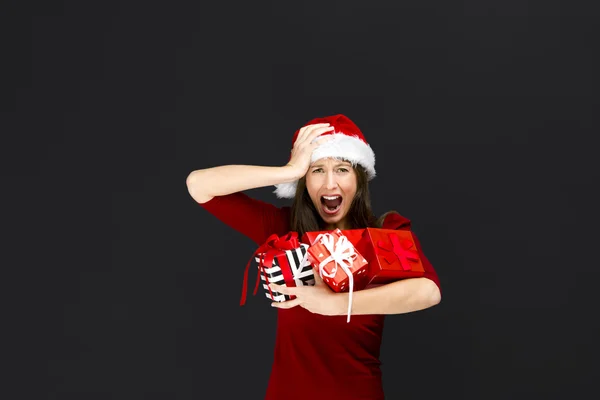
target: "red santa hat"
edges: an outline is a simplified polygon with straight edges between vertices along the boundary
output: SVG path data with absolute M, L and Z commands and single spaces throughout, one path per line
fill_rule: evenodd
M 373 179 L 376 175 L 375 168 L 375 155 L 358 126 L 346 116 L 339 114 L 337 115 L 314 119 L 305 124 L 304 126 L 320 123 L 328 123 L 335 129 L 322 135 L 333 135 L 334 138 L 317 147 L 312 154 L 311 163 L 323 158 L 336 158 L 343 159 L 355 165 L 361 165 L 366 171 L 368 180 Z M 297 186 L 297 181 L 274 185 L 277 189 L 273 192 L 280 198 L 294 198 Z M 295 132 L 293 139 L 292 146 L 293 146 L 298 136 L 300 129 Z

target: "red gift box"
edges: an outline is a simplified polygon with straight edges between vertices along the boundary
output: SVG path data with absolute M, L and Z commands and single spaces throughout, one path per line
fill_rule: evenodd
M 350 240 L 344 235 L 340 229 L 317 234 L 312 241 L 307 237 L 311 244 L 307 249 L 308 255 L 308 259 L 318 271 L 319 275 L 328 286 L 335 292 L 349 292 L 347 322 L 350 321 L 352 302 L 352 295 L 354 290 L 360 290 L 364 288 L 368 282 L 367 274 L 369 265 L 367 261 L 356 249 Z
M 341 230 L 341 233 L 348 238 L 349 241 L 355 245 L 361 240 L 363 235 L 364 229 L 353 229 L 351 230 Z M 302 242 L 310 245 L 314 244 L 315 241 L 318 236 L 325 233 L 331 233 L 335 231 L 313 231 L 311 232 L 307 232 L 302 236 L 301 241 Z
M 373 228 L 365 228 L 362 233 L 362 237 L 355 244 L 356 248 L 362 253 L 369 262 L 369 268 L 368 275 L 369 279 L 368 284 L 379 284 L 392 282 L 397 280 L 424 276 L 425 271 L 418 252 L 416 244 L 411 232 L 406 230 L 397 230 Z
M 365 287 L 371 284 L 381 284 L 407 278 L 420 277 L 424 276 L 424 269 L 417 248 L 416 243 L 410 231 L 375 228 L 343 230 L 341 232 L 352 242 L 359 253 L 363 255 L 369 264 Z M 312 244 L 318 235 L 324 232 L 307 232 L 302 237 L 302 242 Z
M 345 292 L 350 290 L 350 275 L 352 275 L 352 281 L 353 290 L 360 290 L 364 288 L 368 282 L 367 271 L 368 273 L 368 262 L 362 254 L 357 250 L 348 236 L 338 229 L 332 231 L 314 232 L 308 232 L 303 236 L 302 241 L 311 245 L 308 249 L 309 257 L 308 259 L 319 272 L 324 282 L 335 292 Z

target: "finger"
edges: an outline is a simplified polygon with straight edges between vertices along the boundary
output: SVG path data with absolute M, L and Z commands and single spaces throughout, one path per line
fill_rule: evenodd
M 297 298 L 294 299 L 282 302 L 272 302 L 271 305 L 273 307 L 283 309 L 289 309 L 294 307 L 300 305 L 300 300 Z
M 311 145 L 314 149 L 315 148 L 333 139 L 333 137 L 332 135 L 328 135 L 318 139 L 311 143 Z
M 304 129 L 304 131 L 299 132 L 299 135 L 296 142 L 301 143 L 307 140 L 313 135 L 316 130 L 332 128 L 329 123 L 324 123 L 320 124 L 317 124 L 309 125 L 301 129 Z
M 296 287 L 290 287 L 283 285 L 278 285 L 270 282 L 269 286 L 272 290 L 278 292 L 282 294 L 291 295 L 297 295 L 298 288 Z
M 331 125 L 328 123 L 322 123 L 318 124 L 315 124 L 307 125 L 301 128 L 298 134 L 297 141 L 299 142 L 304 140 L 306 135 L 311 132 L 314 128 L 325 127 Z
M 328 132 L 332 132 L 334 129 L 334 127 L 323 127 L 325 128 L 320 128 L 316 129 L 308 134 L 306 137 L 305 142 L 308 143 L 312 144 L 315 139 L 321 135 Z
M 304 138 L 306 131 L 309 129 L 310 125 L 309 126 L 305 126 L 299 129 L 298 136 L 297 135 L 296 141 L 297 143 L 302 141 Z
M 315 282 L 315 286 L 318 286 L 324 284 L 324 283 L 319 273 L 318 269 L 314 268 L 313 269 L 314 276 Z

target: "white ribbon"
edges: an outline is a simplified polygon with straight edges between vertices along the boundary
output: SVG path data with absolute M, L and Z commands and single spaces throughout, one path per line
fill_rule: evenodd
M 304 248 L 304 254 L 302 259 L 299 264 L 297 271 L 293 274 L 293 279 L 299 279 L 299 275 L 300 275 L 302 271 L 304 266 L 307 264 L 309 255 L 308 250 L 307 252 L 308 245 L 302 244 L 301 243 L 301 248 Z
M 319 273 L 321 277 L 325 276 L 331 278 L 335 277 L 339 265 L 347 275 L 349 280 L 349 294 L 347 318 L 347 322 L 349 322 L 351 313 L 353 289 L 354 282 L 352 273 L 350 268 L 357 256 L 354 246 L 344 235 L 340 235 L 337 241 L 334 244 L 335 237 L 329 233 L 322 233 L 324 234 L 319 234 L 315 240 L 315 243 L 320 241 L 327 249 L 331 253 L 328 257 L 321 261 L 319 265 Z M 324 270 L 324 266 L 332 261 L 334 261 L 334 266 L 329 274 Z

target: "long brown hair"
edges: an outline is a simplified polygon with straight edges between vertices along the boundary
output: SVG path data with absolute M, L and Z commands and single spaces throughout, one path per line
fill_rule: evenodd
M 348 212 L 349 229 L 357 229 L 369 227 L 381 227 L 384 219 L 390 212 L 386 213 L 379 218 L 375 216 L 372 210 L 367 174 L 364 168 L 358 164 L 353 166 L 356 174 L 357 182 L 357 191 Z M 295 196 L 291 208 L 291 229 L 299 234 L 300 238 L 306 232 L 323 230 L 324 226 L 324 222 L 319 215 L 315 208 L 306 188 L 306 178 L 302 177 L 298 182 Z

